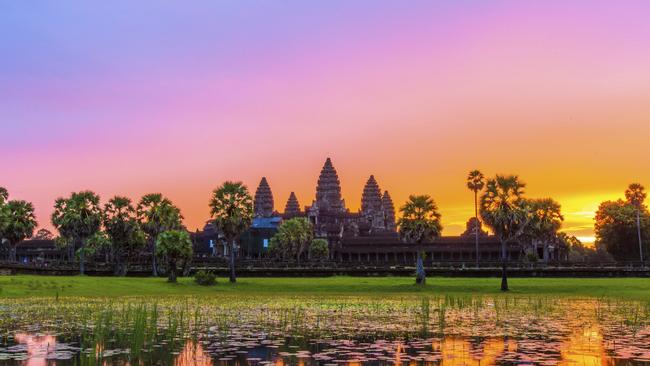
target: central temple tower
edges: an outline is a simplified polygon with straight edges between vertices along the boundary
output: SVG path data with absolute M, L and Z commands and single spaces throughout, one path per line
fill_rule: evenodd
M 339 178 L 330 158 L 327 158 L 319 177 L 316 189 L 316 199 L 313 205 L 321 209 L 344 212 L 345 210 L 345 203 L 341 195 L 341 187 Z

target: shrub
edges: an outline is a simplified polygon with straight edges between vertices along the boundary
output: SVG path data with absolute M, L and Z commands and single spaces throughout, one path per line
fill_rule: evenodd
M 310 245 L 309 251 L 310 255 L 310 259 L 315 260 L 326 260 L 329 256 L 329 247 L 327 241 L 323 239 L 314 239 Z
M 526 254 L 526 258 L 528 262 L 533 263 L 537 263 L 539 258 L 537 254 L 532 252 L 530 252 Z
M 210 271 L 200 270 L 198 271 L 197 271 L 194 277 L 196 283 L 202 286 L 212 286 L 216 284 L 216 278 L 215 274 Z

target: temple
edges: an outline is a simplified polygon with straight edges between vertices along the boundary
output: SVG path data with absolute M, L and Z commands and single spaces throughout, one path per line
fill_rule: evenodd
M 284 220 L 300 217 L 310 220 L 314 229 L 314 237 L 328 240 L 331 261 L 376 264 L 412 264 L 418 251 L 425 252 L 428 266 L 443 262 L 474 263 L 477 257 L 480 262 L 499 262 L 501 255 L 501 243 L 482 229 L 480 221 L 474 218 L 468 220 L 465 232 L 458 236 L 443 236 L 431 242 L 416 246 L 400 240 L 397 231 L 395 206 L 388 191 L 383 191 L 374 175 L 369 176 L 362 190 L 360 209 L 354 212 L 347 208 L 341 193 L 341 183 L 331 159 L 327 158 L 322 168 L 316 184 L 315 197 L 310 205 L 302 208 L 295 193 L 291 193 L 281 214 L 275 209 L 272 189 L 266 177 L 262 177 L 254 194 L 254 217 L 250 229 L 240 237 L 238 256 L 243 259 L 258 259 L 265 258 L 270 241 Z M 228 256 L 228 246 L 210 219 L 201 231 L 192 233 L 195 257 L 202 258 Z M 46 244 L 28 241 L 18 247 L 18 254 L 21 260 L 32 261 L 36 258 L 53 258 L 62 256 L 51 239 Z M 507 252 L 509 259 L 515 261 L 525 259 L 523 246 L 515 242 L 508 245 Z M 554 252 L 538 256 L 547 261 L 565 260 L 567 256 L 566 249 L 548 245 Z M 476 252 L 476 233 L 478 233 L 479 248 Z
M 255 191 L 254 204 L 254 217 L 252 227 L 242 236 L 239 255 L 245 258 L 263 258 L 269 243 L 282 221 L 298 217 L 307 218 L 313 224 L 315 238 L 324 238 L 329 242 L 330 259 L 343 262 L 388 263 L 409 263 L 413 261 L 418 250 L 425 251 L 429 262 L 450 261 L 470 262 L 476 260 L 475 232 L 479 233 L 479 259 L 483 261 L 498 261 L 501 254 L 500 242 L 494 237 L 482 230 L 480 221 L 474 218 L 468 220 L 466 231 L 458 237 L 442 237 L 419 248 L 400 240 L 397 231 L 395 206 L 388 191 L 382 190 L 374 174 L 369 176 L 362 190 L 360 209 L 354 212 L 347 208 L 341 193 L 341 182 L 331 159 L 327 158 L 320 172 L 315 189 L 315 196 L 311 204 L 302 208 L 294 192 L 290 194 L 282 213 L 275 210 L 271 186 L 264 176 Z M 200 252 L 215 256 L 224 255 L 228 252 L 215 228 L 208 222 L 204 230 L 194 235 L 196 244 L 206 243 L 210 248 Z M 514 242 L 508 249 L 508 255 L 513 261 L 522 257 L 521 247 Z

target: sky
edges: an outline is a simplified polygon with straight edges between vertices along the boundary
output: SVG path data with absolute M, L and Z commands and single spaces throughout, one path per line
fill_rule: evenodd
M 527 185 L 527 197 L 553 197 L 563 205 L 565 231 L 593 242 L 593 215 L 600 201 L 620 198 L 628 184 L 636 181 L 650 187 L 650 21 L 650 2 L 644 1 L 278 1 L 99 1 L 0 1 L 0 182 L 13 198 L 33 201 L 40 226 L 50 228 L 49 218 L 55 198 L 80 190 L 93 189 L 105 201 L 117 194 L 137 199 L 147 192 L 162 192 L 180 206 L 189 230 L 200 229 L 209 217 L 208 203 L 211 191 L 225 180 L 242 180 L 253 192 L 263 175 L 271 184 L 277 209 L 282 211 L 290 192 L 295 191 L 302 206 L 312 204 L 318 175 L 326 157 L 331 157 L 340 177 L 348 208 L 358 210 L 362 189 L 370 174 L 374 174 L 383 190 L 389 190 L 398 208 L 410 194 L 430 194 L 439 204 L 445 235 L 458 235 L 473 212 L 473 195 L 464 185 L 468 171 L 479 168 L 485 175 L 518 174 Z

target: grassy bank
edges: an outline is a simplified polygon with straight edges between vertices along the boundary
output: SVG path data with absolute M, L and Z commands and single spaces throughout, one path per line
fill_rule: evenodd
M 251 297 L 286 296 L 363 296 L 384 297 L 409 296 L 425 294 L 440 295 L 493 295 L 500 294 L 499 288 L 500 278 L 429 278 L 426 287 L 415 286 L 411 277 L 371 277 L 281 278 L 240 278 L 236 284 L 231 284 L 221 277 L 215 287 L 203 287 L 195 284 L 191 278 L 181 278 L 177 284 L 170 284 L 163 278 L 139 278 L 19 275 L 19 276 L 0 276 L 0 298 L 48 297 L 53 296 L 65 297 L 70 296 L 105 297 L 140 296 L 154 297 L 182 295 L 205 296 L 235 296 L 239 295 Z M 639 278 L 514 278 L 510 280 L 511 291 L 508 295 L 530 295 L 592 297 L 606 297 L 626 299 L 650 300 L 650 280 Z

